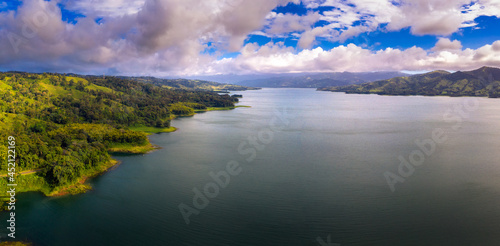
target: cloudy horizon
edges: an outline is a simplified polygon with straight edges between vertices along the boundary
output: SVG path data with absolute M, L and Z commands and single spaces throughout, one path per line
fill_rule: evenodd
M 400 71 L 411 72 L 437 70 L 470 70 L 485 66 L 500 67 L 500 0 L 460 0 L 450 1 L 428 0 L 210 0 L 203 1 L 185 0 L 105 0 L 101 1 L 89 0 L 28 0 L 24 1 L 0 1 L 0 71 L 50 72 L 92 74 L 176 76 L 227 74 L 289 73 L 308 72 L 346 72 Z

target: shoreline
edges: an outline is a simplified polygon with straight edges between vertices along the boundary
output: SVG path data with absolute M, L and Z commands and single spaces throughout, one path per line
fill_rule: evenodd
M 111 158 L 110 163 L 102 170 L 90 175 L 84 176 L 68 187 L 64 187 L 60 190 L 46 194 L 43 192 L 47 197 L 60 197 L 68 195 L 74 195 L 81 194 L 93 189 L 89 184 L 85 184 L 87 180 L 104 174 L 120 165 L 121 161 Z M 147 154 L 163 148 L 150 142 L 149 136 L 148 138 L 148 143 L 143 146 L 129 146 L 113 148 L 113 147 L 107 151 L 111 154 L 115 153 L 124 154 Z M 146 133 L 149 135 L 163 133 L 168 133 L 177 131 L 179 129 L 171 126 L 166 128 L 146 127 L 136 127 L 135 129 Z M 215 107 L 208 108 L 204 110 L 195 111 L 194 115 L 182 116 L 175 115 L 170 119 L 175 119 L 179 117 L 190 117 L 195 115 L 198 113 L 202 113 L 210 111 L 217 111 L 232 110 L 238 108 L 251 108 L 251 106 L 237 105 L 239 106 L 217 108 Z M 151 129 L 157 129 L 157 131 Z
M 325 90 L 320 90 L 319 87 L 316 91 L 324 92 L 337 93 L 342 93 L 348 95 L 374 95 L 378 96 L 401 97 L 436 97 L 457 98 L 462 98 L 466 97 L 475 98 L 496 99 L 499 99 L 500 97 L 493 97 L 477 95 L 478 96 L 470 95 L 442 95 L 444 94 L 434 95 L 414 94 L 390 94 L 370 93 L 358 93 L 341 91 Z
M 104 174 L 120 165 L 122 162 L 112 158 L 112 154 L 129 154 L 133 155 L 142 154 L 148 154 L 162 148 L 161 147 L 150 142 L 149 136 L 146 144 L 142 146 L 123 144 L 116 144 L 108 149 L 108 153 L 110 153 L 111 157 L 109 162 L 96 169 L 89 172 L 70 184 L 52 189 L 49 188 L 46 183 L 32 189 L 22 190 L 18 192 L 18 194 L 28 192 L 40 192 L 47 197 L 61 197 L 69 195 L 73 195 L 82 194 L 93 189 L 91 185 L 87 183 L 88 180 Z M 141 126 L 135 126 L 133 127 L 129 127 L 130 130 L 144 132 L 149 135 L 163 133 L 177 132 L 178 128 L 170 126 L 161 128 Z M 217 111 L 232 110 L 236 108 L 249 108 L 252 106 L 242 106 L 224 107 L 219 108 L 213 107 L 202 110 L 197 110 L 191 115 L 181 116 L 175 115 L 170 119 L 175 119 L 181 117 L 190 117 L 195 115 L 198 113 L 202 113 L 210 111 Z M 25 175 L 35 175 L 39 172 L 34 172 Z M 3 206 L 0 212 L 4 211 Z
M 32 246 L 32 244 L 27 242 L 19 241 L 3 241 L 5 242 L 0 242 L 0 246 Z
M 30 187 L 24 190 L 17 191 L 16 193 L 19 194 L 27 192 L 39 192 L 48 197 L 61 197 L 69 195 L 73 195 L 82 194 L 93 189 L 91 185 L 87 183 L 88 180 L 104 174 L 109 171 L 117 167 L 121 164 L 121 161 L 115 159 L 111 156 L 109 161 L 93 170 L 90 171 L 70 184 L 65 185 L 53 188 L 50 188 L 48 183 L 46 183 L 44 179 L 39 178 L 45 182 L 33 187 Z M 111 148 L 107 151 L 112 155 L 112 153 L 135 154 L 145 154 L 150 153 L 158 149 L 162 149 L 159 146 L 152 144 L 148 137 L 148 143 L 143 146 L 133 146 L 129 149 L 125 148 Z M 26 176 L 35 175 L 39 172 L 31 172 L 27 174 L 17 174 L 20 176 Z M 2 204 L 0 212 L 6 211 L 4 202 L 0 201 Z
M 59 189 L 54 190 L 48 194 L 43 194 L 49 197 L 60 197 L 68 195 L 73 195 L 82 194 L 93 189 L 92 185 L 85 183 L 90 179 L 104 174 L 120 165 L 122 162 L 115 159 L 111 159 L 108 164 L 101 168 L 101 170 L 97 170 L 89 175 L 82 176 L 81 178 L 71 185 L 66 187 L 62 187 L 59 191 Z

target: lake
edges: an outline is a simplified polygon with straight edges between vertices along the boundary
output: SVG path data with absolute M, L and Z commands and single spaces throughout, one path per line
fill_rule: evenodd
M 152 135 L 150 140 L 163 148 L 147 155 L 115 156 L 123 163 L 112 170 L 90 181 L 94 189 L 86 194 L 56 198 L 47 198 L 38 193 L 19 194 L 16 209 L 17 239 L 30 241 L 37 245 L 61 246 L 76 245 L 226 245 L 231 246 L 306 245 L 498 245 L 500 238 L 500 100 L 481 98 L 417 97 L 397 97 L 319 92 L 312 89 L 265 89 L 257 91 L 237 92 L 243 95 L 240 105 L 252 106 L 228 111 L 213 111 L 171 121 L 177 132 Z M 0 218 L 6 224 L 7 214 L 1 213 Z

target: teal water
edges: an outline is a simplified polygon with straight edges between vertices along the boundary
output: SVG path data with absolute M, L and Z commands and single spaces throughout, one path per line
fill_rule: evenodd
M 214 111 L 174 120 L 171 124 L 179 128 L 177 132 L 153 135 L 150 140 L 163 148 L 147 155 L 116 156 L 123 163 L 109 172 L 90 181 L 95 190 L 72 197 L 48 198 L 36 193 L 18 194 L 17 218 L 17 239 L 30 241 L 37 245 L 61 246 L 76 245 L 229 245 L 233 246 L 270 245 L 497 245 L 500 240 L 500 100 L 438 97 L 388 97 L 372 95 L 349 95 L 304 89 L 266 89 L 259 91 L 237 92 L 244 96 L 240 104 L 253 106 L 227 111 Z M 383 173 L 389 172 L 398 175 L 399 155 L 408 160 L 411 153 L 419 149 L 414 140 L 430 139 L 434 130 L 441 128 L 448 140 L 436 147 L 403 183 L 396 183 L 392 192 Z M 219 187 L 219 191 L 197 215 L 191 215 L 187 226 L 179 208 L 180 203 L 193 208 L 193 188 L 203 191 L 204 186 L 215 182 L 209 173 L 224 171 L 231 160 L 239 163 L 239 174 L 231 176 L 225 188 Z M 256 137 L 258 146 L 253 159 L 250 154 L 239 154 L 252 150 L 248 138 Z M 465 103 L 464 112 L 449 111 Z M 277 112 L 283 112 L 284 106 L 288 115 L 278 117 Z M 7 214 L 1 213 L 0 221 L 7 221 Z M 463 122 L 458 130 L 453 128 L 459 120 Z

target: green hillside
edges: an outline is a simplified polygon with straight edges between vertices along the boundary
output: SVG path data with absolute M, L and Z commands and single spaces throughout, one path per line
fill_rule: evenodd
M 122 77 L 136 81 L 140 82 L 149 83 L 171 89 L 199 90 L 212 91 L 220 91 L 229 90 L 233 91 L 256 90 L 260 88 L 237 85 L 227 84 L 200 80 L 178 79 L 166 79 L 151 77 Z
M 483 67 L 482 68 L 472 71 L 450 73 L 445 71 L 436 71 L 424 74 L 405 77 L 400 77 L 363 84 L 320 89 L 326 91 L 343 92 L 357 94 L 401 95 L 449 96 L 475 96 L 496 98 L 500 96 L 500 68 Z
M 194 111 L 207 110 L 211 108 L 233 108 L 237 98 L 206 91 L 174 90 L 121 78 L 87 76 L 83 77 L 72 77 L 54 74 L 0 73 L 0 138 L 6 144 L 9 135 L 15 137 L 16 163 L 16 174 L 7 173 L 7 144 L 0 145 L 0 187 L 6 187 L 7 177 L 15 176 L 18 187 L 18 192 L 34 190 L 43 192 L 50 195 L 79 192 L 88 188 L 83 183 L 86 177 L 94 176 L 115 164 L 111 158 L 109 152 L 144 153 L 155 148 L 148 141 L 147 132 L 167 132 L 171 130 L 170 120 L 176 116 L 191 115 Z M 18 172 L 36 170 L 25 175 L 20 176 Z

